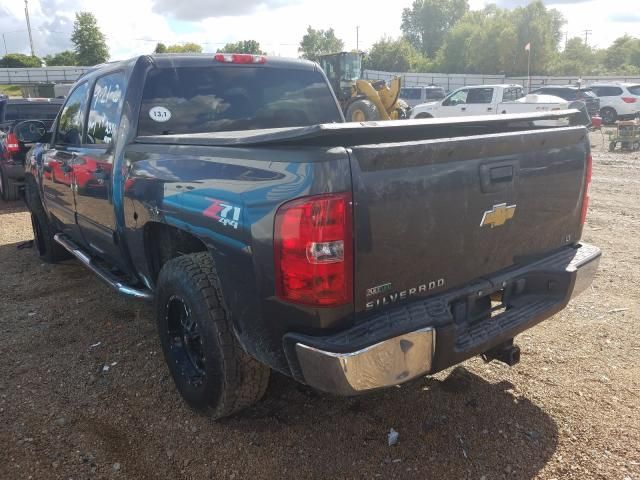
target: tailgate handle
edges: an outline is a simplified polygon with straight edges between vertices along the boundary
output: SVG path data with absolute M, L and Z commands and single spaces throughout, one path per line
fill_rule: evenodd
M 501 182 L 511 182 L 513 179 L 513 165 L 508 165 L 506 166 L 494 167 L 490 169 L 490 179 L 492 183 Z
M 516 159 L 511 161 L 503 161 L 487 163 L 480 166 L 480 180 L 483 193 L 497 192 L 511 189 L 519 169 L 519 165 Z

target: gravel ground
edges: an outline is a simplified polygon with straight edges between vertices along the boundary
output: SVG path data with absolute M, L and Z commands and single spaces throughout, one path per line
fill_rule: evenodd
M 602 247 L 604 254 L 594 286 L 559 314 L 517 338 L 523 352 L 521 363 L 513 368 L 474 359 L 452 370 L 374 395 L 345 399 L 317 393 L 282 376 L 274 376 L 264 401 L 240 415 L 217 423 L 193 413 L 181 403 L 165 367 L 149 309 L 143 304 L 118 297 L 74 260 L 55 266 L 40 264 L 32 249 L 16 249 L 19 244 L 33 238 L 27 213 L 20 203 L 0 204 L 0 479 L 61 478 L 184 479 L 303 478 L 594 479 L 640 480 L 640 329 L 637 320 L 640 309 L 640 153 L 606 153 L 599 135 L 594 135 L 594 178 L 591 208 L 583 239 Z M 400 433 L 397 445 L 387 446 L 387 435 L 391 427 Z

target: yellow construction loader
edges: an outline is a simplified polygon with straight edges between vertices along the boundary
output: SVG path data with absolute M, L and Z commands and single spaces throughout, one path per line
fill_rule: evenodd
M 394 77 L 388 86 L 384 80 L 371 81 L 362 79 L 362 53 L 356 52 L 342 52 L 320 56 L 320 64 L 326 75 L 340 103 L 347 122 L 358 122 L 380 120 L 395 120 L 409 117 L 409 108 L 406 102 L 399 99 L 401 84 L 401 77 Z

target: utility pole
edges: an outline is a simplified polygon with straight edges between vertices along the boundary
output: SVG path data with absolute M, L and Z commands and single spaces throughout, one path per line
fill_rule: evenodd
M 588 29 L 586 29 L 585 31 L 584 29 L 585 39 L 585 46 L 588 46 L 588 36 L 592 34 L 592 30 Z
M 359 26 L 356 26 L 356 51 L 359 52 Z
M 564 46 L 565 50 L 566 50 L 568 42 L 568 33 L 570 32 L 566 31 L 565 34 L 565 41 Z
M 25 0 L 25 13 L 30 44 L 31 52 L 31 56 L 35 56 L 34 48 L 31 29 L 30 24 L 28 8 L 28 0 Z
M 5 34 L 4 33 L 2 34 L 5 51 L 5 54 L 9 54 L 8 53 L 6 42 Z

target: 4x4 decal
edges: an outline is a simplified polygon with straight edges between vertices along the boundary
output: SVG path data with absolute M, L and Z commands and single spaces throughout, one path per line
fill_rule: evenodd
M 233 226 L 234 230 L 238 228 L 241 211 L 241 207 L 236 206 L 225 203 L 223 201 L 207 197 L 207 200 L 212 202 L 212 204 L 202 212 L 204 216 L 215 219 L 220 223 L 226 226 Z

